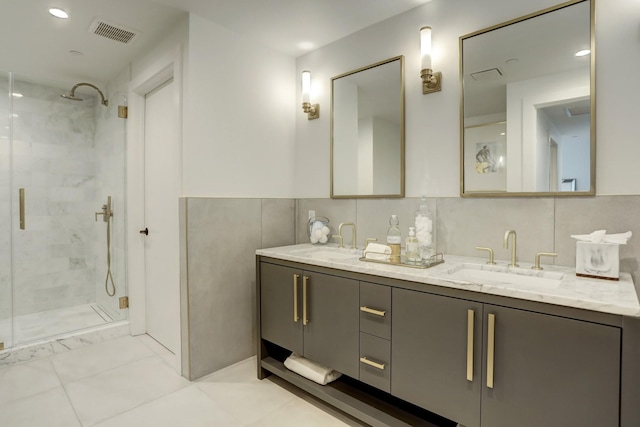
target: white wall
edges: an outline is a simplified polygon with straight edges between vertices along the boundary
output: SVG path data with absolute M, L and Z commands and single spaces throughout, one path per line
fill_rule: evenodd
M 459 37 L 466 34 L 560 3 L 560 0 L 482 0 L 434 0 L 427 4 L 358 32 L 297 59 L 297 76 L 303 68 L 311 70 L 316 92 L 311 101 L 320 103 L 322 113 L 320 119 L 309 122 L 301 111 L 296 110 L 296 152 L 295 197 L 329 197 L 330 91 L 330 77 L 397 55 L 405 55 L 406 125 L 406 193 L 407 197 L 430 196 L 459 196 Z M 633 163 L 640 155 L 634 123 L 640 112 L 637 97 L 640 87 L 635 71 L 640 65 L 638 21 L 640 2 L 627 0 L 596 0 L 597 150 L 596 190 L 598 195 L 640 194 L 640 169 L 633 167 Z M 419 28 L 427 24 L 433 26 L 434 70 L 443 72 L 443 91 L 435 94 L 422 95 L 419 74 Z M 309 167 L 303 167 L 302 159 L 311 157 L 328 159 Z
M 299 111 L 295 96 L 296 79 L 294 59 L 269 48 L 261 46 L 259 42 L 234 33 L 218 25 L 192 14 L 189 21 L 188 69 L 185 81 L 183 160 L 183 195 L 194 197 L 289 197 L 293 196 L 294 164 L 294 112 Z

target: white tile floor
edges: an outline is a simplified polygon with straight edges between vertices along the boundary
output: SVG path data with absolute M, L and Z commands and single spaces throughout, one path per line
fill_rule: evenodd
M 325 406 L 312 397 L 287 385 L 277 378 L 260 381 L 256 377 L 255 357 L 249 359 L 193 382 L 185 380 L 168 365 L 166 350 L 147 335 L 137 337 L 125 336 L 25 363 L 0 366 L 0 424 L 4 427 L 48 427 L 97 426 L 102 427 L 151 426 L 158 427 L 239 426 L 303 426 L 307 427 L 362 426 L 358 422 Z

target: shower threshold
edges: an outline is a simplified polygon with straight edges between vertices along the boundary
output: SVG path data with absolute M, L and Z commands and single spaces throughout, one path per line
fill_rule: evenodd
M 18 316 L 14 317 L 14 343 L 18 346 L 73 332 L 104 325 L 114 320 L 97 304 L 91 303 Z M 11 323 L 10 319 L 0 320 L 0 337 L 11 337 Z M 4 347 L 7 348 L 7 342 Z

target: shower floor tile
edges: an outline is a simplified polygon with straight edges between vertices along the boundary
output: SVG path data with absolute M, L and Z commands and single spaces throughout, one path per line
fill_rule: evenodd
M 91 327 L 102 325 L 108 322 L 109 320 L 101 309 L 95 304 L 86 304 L 71 307 L 40 312 L 26 315 L 20 315 L 15 317 L 14 322 L 15 328 L 14 345 L 20 345 L 26 343 Z M 0 340 L 5 339 L 5 347 L 8 347 L 7 342 L 11 343 L 11 323 L 9 319 L 0 320 Z

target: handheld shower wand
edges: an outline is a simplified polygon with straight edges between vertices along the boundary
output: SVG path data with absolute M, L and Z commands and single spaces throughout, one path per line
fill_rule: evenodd
M 113 216 L 113 212 L 111 208 L 111 196 L 107 196 L 107 204 L 103 205 L 101 211 L 95 213 L 95 220 L 98 221 L 98 215 L 103 215 L 103 221 L 107 223 L 107 233 L 106 237 L 107 245 L 107 274 L 105 280 L 105 291 L 108 296 L 113 296 L 116 294 L 116 290 L 115 285 L 111 271 L 110 237 L 111 235 L 111 219 Z M 109 285 L 109 281 L 111 284 L 111 290 L 110 292 Z

